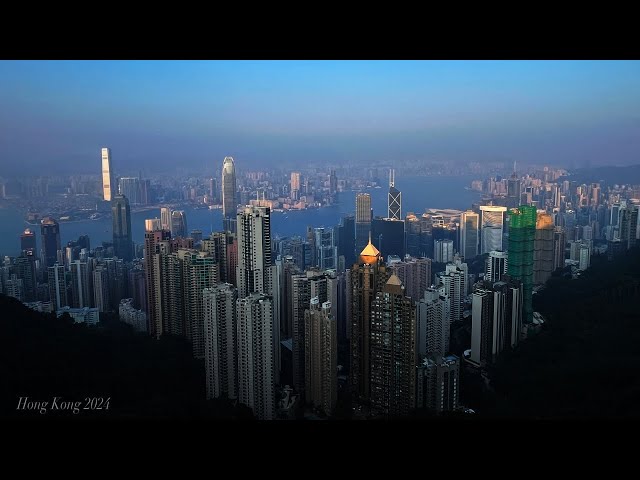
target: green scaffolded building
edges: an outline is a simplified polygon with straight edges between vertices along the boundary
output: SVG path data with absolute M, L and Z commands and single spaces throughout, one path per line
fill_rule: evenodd
M 533 319 L 532 292 L 534 268 L 534 247 L 537 211 L 536 207 L 532 206 L 523 205 L 508 212 L 509 220 L 508 263 L 508 273 L 512 278 L 520 280 L 523 286 L 523 323 L 531 323 Z

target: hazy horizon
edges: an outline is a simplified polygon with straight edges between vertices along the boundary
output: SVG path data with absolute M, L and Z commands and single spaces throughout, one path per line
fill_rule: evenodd
M 125 165 L 130 169 L 168 171 L 178 164 L 187 168 L 219 167 L 227 154 L 249 167 L 328 162 L 335 164 L 374 162 L 420 161 L 545 163 L 572 167 L 640 164 L 640 61 L 0 61 L 0 175 L 38 174 L 39 170 L 86 173 L 99 171 L 100 147 L 111 147 L 114 165 Z

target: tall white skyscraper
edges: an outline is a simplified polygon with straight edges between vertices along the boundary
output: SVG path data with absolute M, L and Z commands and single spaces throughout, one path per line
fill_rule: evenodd
M 161 217 L 160 221 L 162 230 L 171 231 L 172 219 L 172 212 L 170 208 L 166 207 L 162 207 L 161 210 Z
M 275 373 L 273 323 L 273 303 L 271 297 L 258 293 L 253 293 L 248 296 L 237 300 L 237 329 L 238 351 L 238 400 L 252 409 L 255 416 L 260 420 L 272 420 L 275 415 Z
M 222 201 L 223 227 L 225 231 L 236 232 L 236 226 L 235 225 L 238 201 L 236 195 L 237 186 L 236 185 L 236 177 L 234 161 L 232 157 L 225 157 L 223 162 L 222 175 Z
M 205 338 L 205 362 L 207 399 L 225 396 L 231 399 L 236 399 L 238 386 L 237 368 L 238 363 L 236 313 L 237 291 L 231 284 L 226 283 L 210 288 L 204 289 L 203 294 Z
M 487 253 L 493 250 L 503 250 L 504 219 L 506 211 L 506 207 L 498 206 L 480 206 L 481 214 L 481 254 Z
M 102 167 L 102 174 L 103 196 L 104 201 L 111 201 L 112 195 L 116 193 L 113 191 L 114 186 L 113 177 L 113 173 L 111 167 L 111 158 L 110 149 L 105 147 L 101 149 Z

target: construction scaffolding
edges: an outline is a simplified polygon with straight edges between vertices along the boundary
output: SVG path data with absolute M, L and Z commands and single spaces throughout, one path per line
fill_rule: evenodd
M 512 278 L 520 280 L 523 286 L 523 323 L 532 323 L 533 319 L 532 293 L 534 269 L 534 247 L 536 231 L 537 209 L 533 206 L 522 205 L 508 212 L 509 218 L 508 267 L 508 273 Z

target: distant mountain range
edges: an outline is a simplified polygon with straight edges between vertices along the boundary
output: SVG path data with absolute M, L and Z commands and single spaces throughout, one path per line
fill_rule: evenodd
M 586 168 L 573 170 L 570 174 L 565 177 L 561 177 L 561 181 L 563 180 L 576 181 L 580 183 L 590 183 L 595 182 L 606 183 L 607 185 L 622 184 L 640 184 L 640 165 L 633 165 L 620 167 L 610 166 L 606 166 L 591 168 Z

